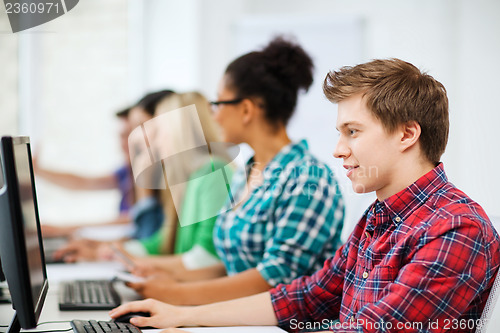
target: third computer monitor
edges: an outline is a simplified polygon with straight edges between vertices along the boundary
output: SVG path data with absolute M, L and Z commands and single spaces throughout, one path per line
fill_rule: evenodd
M 36 327 L 47 292 L 48 286 L 38 212 L 29 138 L 25 137 L 1 137 L 1 150 L 2 182 L 0 186 L 0 253 L 3 269 L 8 285 L 16 315 L 11 326 L 10 332 L 15 332 L 19 330 L 19 326 L 26 329 Z

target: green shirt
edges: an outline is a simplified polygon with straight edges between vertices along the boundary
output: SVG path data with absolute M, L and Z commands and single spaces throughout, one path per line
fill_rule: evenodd
M 212 163 L 209 163 L 202 167 L 192 174 L 186 188 L 184 199 L 181 212 L 181 220 L 186 221 L 201 221 L 199 222 L 177 227 L 174 254 L 180 254 L 189 251 L 196 245 L 200 245 L 208 252 L 216 257 L 217 256 L 213 241 L 213 228 L 218 215 L 205 219 L 201 217 L 210 216 L 214 209 L 219 210 L 227 199 L 212 195 L 212 189 L 220 185 L 220 179 L 213 177 L 203 177 L 201 176 L 212 175 L 214 170 L 223 169 L 227 176 L 226 188 L 230 189 L 228 184 L 231 180 L 232 172 L 223 161 L 216 160 Z M 164 231 L 161 229 L 150 237 L 140 241 L 149 254 L 154 255 L 161 254 L 162 246 L 164 239 Z

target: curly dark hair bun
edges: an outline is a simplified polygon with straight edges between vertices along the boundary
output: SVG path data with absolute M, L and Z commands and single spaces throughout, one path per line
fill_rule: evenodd
M 282 37 L 278 37 L 270 42 L 268 46 L 264 48 L 262 52 L 267 60 L 267 64 L 266 64 L 270 71 L 283 81 L 283 83 L 292 85 L 297 90 L 303 88 L 306 92 L 313 81 L 312 71 L 313 69 L 313 64 L 311 59 L 307 53 L 298 45 L 286 40 Z
M 287 124 L 295 109 L 299 89 L 307 91 L 313 81 L 313 62 L 309 55 L 295 42 L 280 36 L 273 39 L 263 50 L 251 52 L 236 59 L 227 66 L 226 73 L 229 85 L 239 97 L 256 97 L 262 99 L 266 116 L 269 121 L 275 124 Z

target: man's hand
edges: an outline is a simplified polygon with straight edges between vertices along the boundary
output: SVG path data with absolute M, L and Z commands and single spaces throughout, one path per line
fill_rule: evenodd
M 199 306 L 175 306 L 151 299 L 124 304 L 109 312 L 109 314 L 113 319 L 130 312 L 146 312 L 150 314 L 150 317 L 137 317 L 130 320 L 131 323 L 137 326 L 142 327 L 150 326 L 160 328 L 167 328 L 201 326 L 209 326 L 213 327 L 222 326 L 226 327 L 231 326 L 254 326 L 258 325 L 269 326 L 277 325 L 277 320 L 273 310 L 270 293 L 266 292 L 260 294 L 234 300 Z M 184 332 L 180 330 L 168 330 L 164 332 L 175 333 Z
M 127 303 L 116 308 L 110 311 L 109 314 L 112 318 L 116 318 L 127 313 L 134 312 L 146 312 L 150 313 L 150 317 L 138 317 L 130 319 L 130 323 L 139 327 L 148 327 L 146 326 L 161 328 L 166 328 L 182 326 L 187 323 L 183 322 L 185 315 L 185 307 L 177 307 L 151 299 L 146 299 L 146 300 Z

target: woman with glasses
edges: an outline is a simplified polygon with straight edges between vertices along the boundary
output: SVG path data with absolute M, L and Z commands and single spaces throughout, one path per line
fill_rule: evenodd
M 229 64 L 220 82 L 218 90 L 218 100 L 212 103 L 215 118 L 221 128 L 224 141 L 237 144 L 246 143 L 253 149 L 254 155 L 247 163 L 244 169 L 234 175 L 231 190 L 233 197 L 220 212 L 214 231 L 214 241 L 218 254 L 224 265 L 227 276 L 205 280 L 206 274 L 200 274 L 199 281 L 179 282 L 167 276 L 150 276 L 145 282 L 128 284 L 145 297 L 150 297 L 176 304 L 204 304 L 246 296 L 266 291 L 280 283 L 287 283 L 300 276 L 312 273 L 322 267 L 325 260 L 331 256 L 340 245 L 340 236 L 343 223 L 343 204 L 340 191 L 330 169 L 310 154 L 306 140 L 292 142 L 287 133 L 286 126 L 295 109 L 299 92 L 308 89 L 312 83 L 313 64 L 311 59 L 299 45 L 278 37 L 262 50 L 251 52 L 240 57 Z

